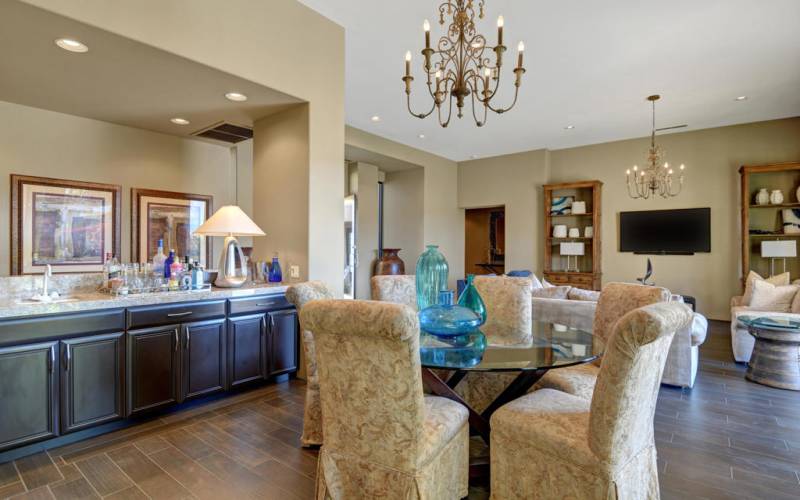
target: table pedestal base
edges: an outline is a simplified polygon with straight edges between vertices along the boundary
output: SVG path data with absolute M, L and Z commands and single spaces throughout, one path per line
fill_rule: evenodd
M 757 337 L 746 374 L 747 379 L 757 383 L 783 389 L 800 391 L 800 342 L 776 340 L 761 337 Z

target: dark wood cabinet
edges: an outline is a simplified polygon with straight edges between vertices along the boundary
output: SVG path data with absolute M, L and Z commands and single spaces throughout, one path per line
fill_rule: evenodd
M 58 435 L 58 363 L 57 352 L 58 342 L 44 342 L 40 343 L 0 348 L 0 451 L 56 436 Z
M 61 432 L 66 433 L 118 419 L 124 417 L 125 357 L 124 332 L 113 333 L 65 340 L 61 342 L 61 360 L 60 379 L 61 401 Z
M 293 309 L 268 312 L 267 317 L 269 327 L 268 332 L 268 377 L 296 371 L 298 364 L 298 354 L 297 345 L 298 327 L 297 312 Z
M 256 314 L 230 318 L 228 325 L 228 337 L 227 341 L 228 363 L 228 374 L 229 386 L 233 387 L 253 381 L 262 379 L 266 377 L 266 352 L 267 324 L 265 314 Z
M 226 319 L 218 319 L 209 321 L 190 323 L 180 326 L 183 334 L 182 359 L 182 392 L 180 396 L 180 401 L 224 390 L 226 386 Z
M 180 340 L 179 336 L 181 328 L 178 324 L 161 327 L 127 331 L 127 361 L 126 365 L 127 385 L 127 415 L 134 415 L 180 402 Z

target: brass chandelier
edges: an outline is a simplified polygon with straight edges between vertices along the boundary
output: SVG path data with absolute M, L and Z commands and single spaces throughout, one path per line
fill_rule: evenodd
M 676 174 L 668 162 L 662 162 L 667 153 L 655 143 L 655 102 L 660 99 L 660 95 L 651 95 L 646 98 L 652 105 L 652 121 L 651 142 L 648 153 L 646 166 L 640 170 L 637 164 L 631 169 L 626 170 L 626 180 L 629 197 L 636 199 L 647 199 L 658 195 L 664 198 L 673 197 L 679 194 L 683 186 L 685 165 L 681 164 L 678 170 L 676 180 Z
M 513 71 L 516 77 L 513 103 L 507 107 L 495 107 L 492 101 L 499 87 L 504 54 L 506 47 L 503 43 L 503 16 L 498 17 L 497 46 L 488 47 L 486 38 L 477 31 L 475 23 L 476 2 L 478 18 L 484 19 L 484 0 L 448 0 L 438 6 L 440 25 L 445 26 L 445 16 L 452 16 L 452 21 L 445 34 L 438 41 L 435 48 L 431 47 L 429 20 L 424 20 L 425 47 L 421 52 L 424 60 L 423 65 L 427 86 L 432 102 L 430 110 L 419 114 L 412 111 L 410 99 L 412 82 L 414 78 L 411 74 L 411 51 L 407 52 L 405 58 L 405 75 L 402 79 L 405 83 L 408 111 L 417 118 L 424 119 L 436 111 L 441 127 L 447 127 L 451 119 L 454 99 L 457 109 L 457 117 L 462 118 L 465 101 L 469 98 L 475 123 L 479 127 L 485 124 L 489 110 L 501 114 L 511 109 L 516 104 L 522 76 L 525 71 L 523 64 L 524 43 L 519 41 L 517 63 Z M 484 55 L 486 51 L 494 51 L 494 62 Z

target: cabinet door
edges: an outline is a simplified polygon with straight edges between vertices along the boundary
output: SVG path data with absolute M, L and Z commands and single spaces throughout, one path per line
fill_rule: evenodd
M 269 352 L 268 375 L 272 376 L 296 371 L 298 363 L 297 339 L 298 335 L 297 314 L 294 309 L 271 312 L 267 314 L 269 326 L 268 354 Z
M 58 378 L 57 341 L 4 348 L 0 349 L 0 414 L 0 451 L 10 448 L 24 445 L 58 435 Z
M 209 321 L 198 322 L 182 325 L 183 341 L 183 385 L 182 400 L 224 390 L 226 377 L 225 335 L 227 322 L 223 319 Z
M 173 325 L 149 329 L 130 330 L 127 335 L 127 358 L 126 362 L 127 382 L 127 415 L 134 415 L 178 402 L 179 398 L 180 377 L 179 326 Z
M 266 356 L 266 316 L 262 314 L 257 314 L 231 318 L 228 324 L 228 340 L 227 344 L 228 358 L 228 378 L 230 387 L 265 378 Z
M 114 333 L 66 340 L 61 342 L 61 431 L 65 433 L 117 419 L 123 418 L 124 378 L 124 332 Z

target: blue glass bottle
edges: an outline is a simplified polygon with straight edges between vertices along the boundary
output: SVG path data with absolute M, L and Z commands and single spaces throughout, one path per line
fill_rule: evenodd
M 481 319 L 481 325 L 485 324 L 487 317 L 487 312 L 485 304 L 473 283 L 474 277 L 473 273 L 467 276 L 466 286 L 458 300 L 458 305 L 473 310 Z
M 268 281 L 271 283 L 280 283 L 282 280 L 282 272 L 277 254 L 276 253 L 272 260 L 268 275 Z
M 453 304 L 454 292 L 450 290 L 442 290 L 439 295 L 438 304 L 430 306 L 419 312 L 420 329 L 424 332 L 443 337 L 453 337 L 470 333 L 480 326 L 481 320 L 480 316 L 470 309 Z
M 175 260 L 175 250 L 171 249 L 167 258 L 164 262 L 164 278 L 171 278 L 171 267 Z
M 422 311 L 429 306 L 437 304 L 439 292 L 447 289 L 449 267 L 445 258 L 438 250 L 438 245 L 427 245 L 427 249 L 419 258 L 416 265 L 416 285 L 418 310 Z

